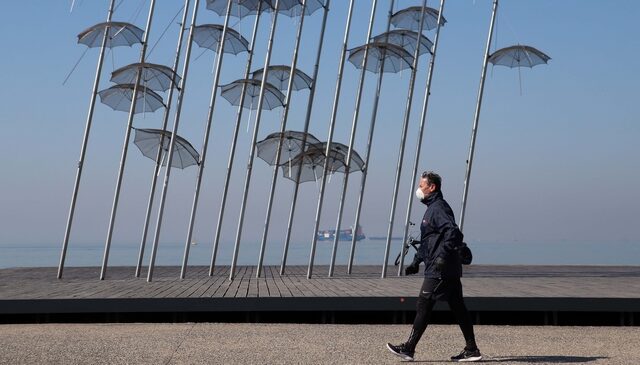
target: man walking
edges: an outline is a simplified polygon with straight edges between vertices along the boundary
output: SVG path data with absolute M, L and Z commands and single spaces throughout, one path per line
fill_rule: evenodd
M 408 275 L 419 273 L 419 266 L 422 261 L 425 265 L 424 279 L 417 302 L 417 313 L 408 340 L 404 343 L 397 345 L 387 344 L 388 350 L 407 361 L 413 361 L 416 346 L 427 327 L 431 313 L 436 301 L 447 301 L 459 324 L 466 342 L 465 348 L 459 355 L 451 357 L 452 361 L 463 362 L 480 361 L 482 356 L 476 344 L 472 322 L 464 302 L 461 282 L 462 266 L 458 250 L 462 245 L 463 236 L 455 222 L 454 216 L 451 208 L 444 199 L 441 190 L 441 178 L 438 174 L 431 172 L 423 172 L 415 197 L 428 206 L 421 224 L 421 245 L 413 261 L 404 271 Z

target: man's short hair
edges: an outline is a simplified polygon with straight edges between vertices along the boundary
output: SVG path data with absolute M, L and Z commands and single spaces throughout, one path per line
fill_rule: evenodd
M 427 179 L 428 183 L 436 185 L 437 190 L 441 189 L 442 178 L 436 173 L 432 171 L 427 171 L 423 172 L 421 177 L 424 179 Z

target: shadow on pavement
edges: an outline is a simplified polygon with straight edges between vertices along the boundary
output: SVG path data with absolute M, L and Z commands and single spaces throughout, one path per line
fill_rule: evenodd
M 608 357 L 594 357 L 572 356 L 508 356 L 504 357 L 495 357 L 482 360 L 482 362 L 511 362 L 534 363 L 556 363 L 560 364 L 567 363 L 586 363 L 596 361 L 602 359 L 608 359 Z

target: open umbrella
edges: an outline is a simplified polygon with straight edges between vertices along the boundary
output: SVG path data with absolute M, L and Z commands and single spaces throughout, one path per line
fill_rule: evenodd
M 291 163 L 282 165 L 283 176 L 295 182 L 298 174 L 300 174 L 299 183 L 311 181 L 316 181 L 323 176 L 325 160 L 326 156 L 324 152 L 318 149 L 311 149 L 300 154 L 292 159 Z M 332 150 L 329 155 L 327 176 L 341 169 L 344 171 L 345 162 L 344 161 L 344 156 L 340 153 Z
M 194 42 L 201 47 L 209 49 L 215 52 L 217 51 L 222 35 L 224 27 L 222 25 L 212 24 L 205 24 L 194 27 L 193 38 Z M 227 28 L 224 46 L 224 52 L 236 55 L 240 53 L 248 51 L 249 42 L 236 31 L 230 28 Z
M 366 69 L 371 72 L 378 73 L 384 62 L 384 72 L 395 73 L 399 72 L 405 69 L 410 69 L 413 61 L 413 56 L 400 46 L 386 42 L 374 42 L 349 50 L 349 62 L 355 65 L 358 69 L 362 68 L 364 56 L 368 47 L 368 53 L 366 65 Z
M 135 132 L 134 143 L 142 153 L 145 156 L 157 162 L 158 154 L 158 149 L 161 143 L 163 152 L 161 158 L 163 166 L 166 166 L 166 158 L 172 136 L 171 132 L 159 129 L 140 129 L 134 128 Z M 183 169 L 190 166 L 199 164 L 199 154 L 187 140 L 181 137 L 176 135 L 174 150 L 171 167 Z
M 409 30 L 418 31 L 420 27 L 420 22 L 422 10 L 422 6 L 414 6 L 399 11 L 392 15 L 391 22 L 396 28 L 408 29 Z M 438 10 L 428 7 L 425 10 L 425 15 L 422 30 L 431 30 L 436 28 L 438 23 Z M 446 21 L 443 15 L 440 23 L 443 27 Z
M 275 86 L 279 90 L 283 92 L 287 90 L 289 78 L 291 71 L 291 66 L 283 65 L 268 66 L 268 73 L 267 82 Z M 305 73 L 297 69 L 294 71 L 293 90 L 310 89 L 313 82 L 313 79 Z M 264 69 L 260 69 L 253 72 L 253 79 L 261 80 L 264 73 Z
M 494 65 L 500 65 L 512 68 L 519 67 L 533 67 L 540 64 L 546 64 L 551 59 L 549 56 L 533 47 L 522 45 L 513 45 L 515 46 L 506 47 L 498 50 L 489 56 L 488 62 L 492 63 Z
M 286 131 L 283 133 L 277 132 L 269 135 L 263 140 L 256 144 L 258 157 L 265 161 L 270 165 L 276 164 L 276 156 L 279 143 L 282 138 L 282 141 L 280 159 L 277 164 L 280 165 L 291 161 L 296 156 L 303 152 L 303 140 L 306 136 L 305 150 L 310 146 L 320 142 L 318 139 L 309 133 L 294 131 Z
M 137 43 L 142 43 L 142 39 L 144 34 L 143 30 L 131 24 L 123 22 L 103 22 L 88 28 L 79 34 L 78 35 L 78 43 L 84 44 L 91 48 L 101 46 L 105 30 L 108 28 L 107 42 L 104 47 L 111 48 L 122 46 L 131 46 Z
M 130 110 L 135 84 L 119 84 L 98 92 L 102 103 L 107 105 L 117 111 L 129 112 Z M 160 108 L 165 106 L 161 97 L 153 91 L 143 86 L 138 86 L 136 107 L 133 113 L 153 112 Z
M 524 45 L 515 45 L 499 49 L 490 55 L 487 61 L 495 65 L 506 66 L 510 68 L 518 68 L 519 84 L 520 93 L 522 96 L 522 78 L 520 70 L 521 67 L 527 67 L 531 68 L 540 64 L 546 64 L 551 58 L 542 52 L 532 47 Z
M 345 169 L 348 151 L 348 146 L 341 143 L 333 142 L 331 144 L 331 152 L 334 152 L 342 156 L 341 158 L 343 165 L 338 167 L 336 171 L 343 172 L 347 169 Z M 365 164 L 363 160 L 360 156 L 356 151 L 352 149 L 351 161 L 350 166 L 349 172 L 361 171 L 365 168 Z M 325 153 L 327 144 L 325 141 L 321 143 L 313 144 L 309 146 L 309 150 L 319 150 Z
M 221 95 L 233 105 L 239 105 L 243 89 L 244 89 L 245 95 L 243 107 L 253 110 L 257 109 L 257 102 L 253 103 L 259 98 L 261 86 L 261 81 L 253 79 L 240 79 L 226 85 L 221 86 Z M 275 108 L 284 106 L 284 102 L 285 96 L 274 86 L 266 82 L 263 103 L 263 109 L 271 110 Z
M 409 53 L 413 55 L 419 38 L 421 43 L 419 55 L 422 55 L 426 53 L 431 53 L 431 51 L 433 44 L 427 37 L 414 31 L 403 29 L 395 29 L 377 36 L 372 39 L 376 42 L 385 42 L 393 44 L 403 48 Z
M 300 16 L 301 10 L 302 0 L 279 0 L 279 13 L 291 17 L 295 17 Z M 304 15 L 311 15 L 317 10 L 324 7 L 323 0 L 306 0 Z M 272 0 L 273 4 L 276 1 Z
M 262 11 L 269 10 L 274 7 L 273 0 L 232 0 L 231 15 L 240 18 L 250 15 L 255 15 L 260 7 L 262 5 Z M 228 4 L 227 0 L 207 0 L 206 5 L 207 9 L 211 10 L 222 16 L 226 15 L 227 4 Z
M 129 84 L 134 83 L 138 72 L 141 71 L 141 84 L 147 88 L 156 91 L 166 91 L 173 87 L 177 89 L 181 78 L 170 68 L 163 65 L 148 63 L 134 63 L 113 71 L 111 81 L 117 84 Z

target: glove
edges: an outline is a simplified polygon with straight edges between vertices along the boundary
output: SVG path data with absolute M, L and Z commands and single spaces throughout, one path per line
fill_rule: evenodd
M 405 275 L 410 275 L 417 274 L 419 271 L 419 267 L 420 261 L 416 258 L 418 257 L 414 257 L 414 259 L 412 263 L 408 266 L 405 269 Z
M 446 262 L 443 257 L 439 256 L 434 261 L 434 263 L 436 271 L 440 272 L 444 271 L 445 265 L 446 267 Z

